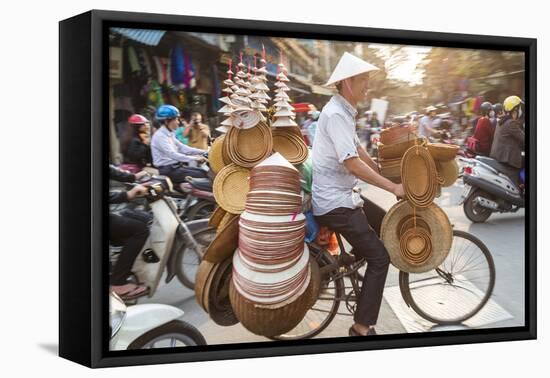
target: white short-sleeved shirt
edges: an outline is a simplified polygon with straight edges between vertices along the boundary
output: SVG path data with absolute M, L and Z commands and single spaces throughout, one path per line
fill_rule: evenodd
M 356 133 L 355 118 L 358 112 L 345 98 L 337 94 L 324 106 L 319 118 L 312 153 L 313 171 L 312 196 L 313 214 L 319 216 L 339 207 L 356 208 L 352 199 L 352 189 L 357 185 L 358 180 L 344 165 L 345 160 L 359 156 L 357 148 L 360 143 Z

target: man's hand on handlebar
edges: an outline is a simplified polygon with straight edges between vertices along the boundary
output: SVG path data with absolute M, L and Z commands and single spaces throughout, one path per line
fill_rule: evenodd
M 127 192 L 128 200 L 132 200 L 138 197 L 142 197 L 147 195 L 149 193 L 148 189 L 144 186 L 140 185 L 137 185 Z
M 405 196 L 405 194 L 404 189 L 402 184 L 395 184 L 393 191 L 392 191 L 395 196 L 399 199 L 404 198 Z
M 146 177 L 150 174 L 149 173 L 145 171 L 141 171 L 137 173 L 136 172 L 135 177 L 136 181 L 138 181 L 145 177 Z
M 196 156 L 195 159 L 196 162 L 199 163 L 203 163 L 207 161 L 207 159 L 205 157 L 201 156 Z

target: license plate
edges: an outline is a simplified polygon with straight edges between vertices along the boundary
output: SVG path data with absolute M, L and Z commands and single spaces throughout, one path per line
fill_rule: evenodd
M 468 196 L 469 195 L 472 188 L 471 185 L 465 184 L 461 195 L 459 205 L 461 205 L 465 200 Z

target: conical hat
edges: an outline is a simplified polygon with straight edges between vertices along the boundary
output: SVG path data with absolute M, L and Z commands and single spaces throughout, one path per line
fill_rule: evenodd
M 229 127 L 228 127 L 224 125 L 217 127 L 215 130 L 221 133 L 227 133 L 229 131 Z
M 218 114 L 219 113 L 225 114 L 230 112 L 234 109 L 231 106 L 227 105 L 224 106 L 218 110 Z
M 325 86 L 330 86 L 345 79 L 364 73 L 380 70 L 377 67 L 347 52 L 345 52 L 341 58 Z

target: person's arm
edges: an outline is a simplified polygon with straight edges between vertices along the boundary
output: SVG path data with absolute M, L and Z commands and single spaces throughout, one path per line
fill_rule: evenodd
M 134 182 L 136 179 L 135 175 L 130 172 L 123 170 L 118 168 L 113 165 L 109 165 L 109 171 L 110 179 L 115 181 L 124 182 Z
M 383 189 L 399 197 L 404 197 L 404 190 L 402 184 L 396 184 L 379 174 L 358 157 L 352 157 L 344 161 L 345 166 L 353 175 L 366 182 Z
M 358 145 L 357 147 L 359 156 L 360 159 L 376 172 L 380 173 L 379 172 L 379 169 L 377 165 L 362 145 Z
M 510 126 L 509 131 L 510 135 L 523 146 L 524 146 L 525 140 L 525 134 L 518 122 L 511 122 L 509 126 Z
M 202 123 L 200 131 L 203 136 L 203 137 L 208 138 L 210 137 L 210 129 L 208 125 Z
M 178 147 L 181 145 L 185 147 L 191 149 L 191 147 L 186 146 L 175 138 L 173 138 L 174 144 L 169 140 L 170 136 L 163 135 L 159 135 L 155 142 L 158 150 L 171 159 L 181 162 L 188 162 L 197 160 L 196 158 L 187 154 L 179 152 L 184 149 Z
M 114 204 L 122 203 L 127 202 L 134 199 L 134 198 L 143 196 L 147 194 L 147 188 L 141 185 L 135 185 L 131 190 L 127 191 L 109 191 L 109 203 Z
M 428 125 L 428 123 L 425 123 L 424 125 L 424 129 L 428 131 L 430 134 L 434 134 L 438 133 L 438 131 Z
M 117 204 L 121 203 L 128 202 L 128 199 L 127 192 L 118 190 L 120 191 L 109 191 L 109 203 L 112 204 Z
M 184 127 L 183 133 L 181 134 L 185 137 L 188 137 L 190 132 L 191 127 L 190 127 L 189 123 L 188 123 L 184 121 L 183 123 Z
M 188 146 L 175 139 L 175 143 L 180 153 L 182 153 L 188 155 L 200 155 L 207 151 L 200 149 Z M 197 160 L 193 158 L 192 158 L 191 160 Z
M 396 184 L 378 174 L 378 173 L 360 158 L 360 154 L 357 147 L 356 141 L 355 132 L 341 115 L 335 114 L 330 117 L 327 131 L 333 143 L 339 162 L 343 164 L 354 176 L 366 182 L 374 185 L 393 193 L 397 196 L 402 197 L 403 193 L 402 185 Z

